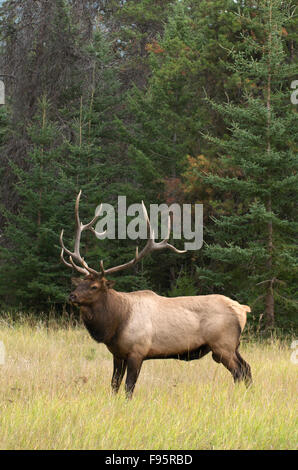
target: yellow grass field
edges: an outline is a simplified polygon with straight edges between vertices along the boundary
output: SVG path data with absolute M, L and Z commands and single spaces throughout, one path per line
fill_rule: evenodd
M 3 319 L 0 323 L 0 340 L 5 344 L 6 360 L 0 367 L 0 449 L 158 449 L 297 449 L 297 378 L 298 366 L 291 362 L 291 341 L 268 341 L 264 344 L 246 341 L 242 343 L 240 350 L 252 369 L 254 384 L 248 391 L 242 383 L 235 388 L 231 374 L 221 365 L 215 363 L 209 355 L 198 361 L 186 362 L 171 360 L 148 361 L 144 363 L 132 401 L 125 401 L 123 385 L 115 398 L 110 391 L 110 382 L 112 370 L 112 356 L 105 347 L 94 342 L 83 327 L 59 327 L 54 324 L 48 329 L 42 322 L 33 324 L 25 321 L 15 325 Z

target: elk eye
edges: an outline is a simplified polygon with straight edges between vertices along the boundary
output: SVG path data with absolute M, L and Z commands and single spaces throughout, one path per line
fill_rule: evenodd
M 92 285 L 91 290 L 96 290 L 97 288 L 97 286 L 93 286 Z

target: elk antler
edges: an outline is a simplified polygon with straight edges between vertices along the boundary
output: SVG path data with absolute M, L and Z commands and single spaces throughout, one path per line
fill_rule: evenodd
M 105 270 L 103 265 L 103 261 L 101 259 L 100 266 L 101 272 L 98 272 L 88 266 L 84 259 L 80 254 L 79 249 L 81 234 L 84 230 L 90 230 L 96 235 L 102 235 L 106 232 L 98 233 L 92 226 L 98 218 L 101 210 L 102 205 L 97 212 L 97 214 L 88 224 L 84 225 L 80 222 L 79 215 L 79 203 L 81 194 L 81 190 L 76 198 L 75 213 L 77 229 L 76 235 L 74 252 L 69 251 L 64 245 L 63 240 L 63 229 L 60 236 L 60 243 L 62 248 L 61 253 L 61 259 L 66 266 L 74 268 L 81 273 L 86 275 L 91 273 L 100 276 L 121 271 L 134 265 L 151 252 L 160 250 L 166 248 L 168 248 L 177 253 L 185 253 L 187 250 L 179 250 L 172 245 L 168 243 L 171 229 L 171 223 L 170 216 L 168 216 L 168 231 L 167 236 L 162 242 L 155 242 L 155 234 L 153 229 L 151 226 L 147 211 L 143 201 L 142 204 L 143 213 L 149 229 L 150 235 L 146 245 L 140 253 L 138 251 L 138 247 L 136 247 L 136 253 L 134 258 L 128 262 Z M 64 258 L 64 250 L 69 256 L 69 264 Z M 74 263 L 73 259 L 80 263 L 83 267 L 79 267 Z
M 187 250 L 179 250 L 170 244 L 168 242 L 170 236 L 171 226 L 171 220 L 169 215 L 168 218 L 168 230 L 167 237 L 163 241 L 159 242 L 155 242 L 155 234 L 150 222 L 146 208 L 144 203 L 142 200 L 142 206 L 144 217 L 147 223 L 149 229 L 150 235 L 146 245 L 140 253 L 138 251 L 138 247 L 136 247 L 136 253 L 134 258 L 130 261 L 124 264 L 104 270 L 103 266 L 103 262 L 101 260 L 101 270 L 103 274 L 108 274 L 120 271 L 134 265 L 151 252 L 160 250 L 166 248 L 168 248 L 177 253 L 185 253 Z
M 75 268 L 79 272 L 83 274 L 87 275 L 91 273 L 98 275 L 100 274 L 93 269 L 88 266 L 84 259 L 80 254 L 80 245 L 81 235 L 84 230 L 89 230 L 96 235 L 102 235 L 106 232 L 100 233 L 96 232 L 96 231 L 92 226 L 96 221 L 99 217 L 102 205 L 101 204 L 96 216 L 87 224 L 83 225 L 81 222 L 79 216 L 79 204 L 82 191 L 80 190 L 76 200 L 75 209 L 75 213 L 76 225 L 77 227 L 75 241 L 74 252 L 72 252 L 65 247 L 63 240 L 63 236 L 64 230 L 61 231 L 60 239 L 60 243 L 62 248 L 60 257 L 62 261 L 66 266 Z M 64 258 L 64 250 L 69 256 L 69 264 Z M 74 263 L 73 259 L 81 264 L 83 268 L 78 266 Z

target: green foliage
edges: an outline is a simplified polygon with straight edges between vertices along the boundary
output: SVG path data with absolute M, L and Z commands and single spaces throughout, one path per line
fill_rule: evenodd
M 121 161 L 114 114 L 121 105 L 116 67 L 111 67 L 112 58 L 109 43 L 98 29 L 94 34 L 94 39 L 87 49 L 93 68 L 93 79 L 90 92 L 78 98 L 78 109 L 70 115 L 66 105 L 60 112 L 67 121 L 73 137 L 69 140 L 63 134 L 57 123 L 50 120 L 52 110 L 48 101 L 44 96 L 39 103 L 39 109 L 26 131 L 30 139 L 30 150 L 22 164 L 17 164 L 11 159 L 11 169 L 16 179 L 15 190 L 21 202 L 17 214 L 4 208 L 2 213 L 5 220 L 4 237 L 6 244 L 1 251 L 0 294 L 4 304 L 40 310 L 46 309 L 53 305 L 60 310 L 65 302 L 66 294 L 69 289 L 71 272 L 60 263 L 59 254 L 59 237 L 62 227 L 65 231 L 64 242 L 72 250 L 75 229 L 74 216 L 75 197 L 81 188 L 83 195 L 80 206 L 80 216 L 82 221 L 91 220 L 98 205 L 102 202 L 115 203 L 117 195 L 124 192 L 128 197 L 133 188 L 125 179 L 129 169 L 125 155 Z M 88 257 L 88 263 L 98 270 L 100 258 L 104 260 L 106 266 L 125 262 L 130 253 L 127 243 L 106 240 L 101 242 L 85 233 L 80 247 L 82 255 Z M 129 273 L 117 284 L 123 289 L 141 288 L 148 285 L 142 277 Z
M 5 141 L 5 137 L 8 129 L 8 123 L 9 125 L 7 112 L 5 107 L 1 106 L 0 107 L 0 146 L 2 146 L 3 145 Z
M 65 282 L 57 282 L 56 277 L 59 270 L 59 262 L 56 245 L 57 239 L 56 228 L 60 221 L 61 213 L 61 202 L 59 192 L 50 191 L 59 173 L 59 160 L 61 153 L 61 146 L 55 144 L 57 126 L 47 120 L 48 103 L 44 97 L 40 102 L 40 108 L 33 122 L 27 130 L 31 138 L 31 147 L 25 162 L 27 167 L 23 168 L 11 161 L 11 168 L 16 178 L 15 190 L 22 201 L 22 205 L 16 214 L 2 207 L 2 214 L 6 221 L 3 231 L 3 238 L 7 241 L 7 245 L 1 249 L 0 293 L 4 303 L 18 306 L 33 306 L 38 309 L 48 307 L 54 302 L 63 302 L 65 297 Z
M 243 97 L 241 105 L 230 102 L 224 104 L 208 100 L 213 109 L 222 116 L 228 127 L 229 135 L 220 138 L 207 135 L 207 140 L 222 152 L 219 162 L 222 168 L 232 167 L 238 176 L 224 175 L 215 172 L 204 176 L 204 182 L 222 192 L 229 193 L 234 201 L 234 211 L 225 214 L 219 213 L 213 219 L 214 225 L 209 227 L 208 234 L 216 242 L 205 250 L 210 259 L 226 266 L 225 271 L 230 274 L 223 284 L 226 291 L 232 292 L 241 301 L 254 303 L 256 311 L 260 314 L 265 314 L 265 320 L 268 324 L 268 311 L 264 304 L 268 294 L 268 288 L 277 301 L 276 315 L 282 319 L 283 314 L 292 317 L 294 304 L 294 287 L 290 280 L 297 267 L 297 259 L 295 255 L 295 234 L 297 230 L 294 207 L 295 203 L 294 188 L 297 184 L 297 154 L 293 150 L 297 144 L 297 116 L 290 102 L 285 79 L 290 76 L 293 70 L 292 64 L 288 64 L 281 32 L 287 18 L 287 12 L 282 9 L 279 2 L 273 0 L 260 2 L 257 16 L 250 14 L 251 30 L 254 34 L 243 36 L 245 51 L 231 53 L 235 61 L 231 66 L 241 78 L 243 89 Z M 271 28 L 264 30 L 263 23 L 269 24 Z
M 169 297 L 186 296 L 193 296 L 198 295 L 198 288 L 195 281 L 194 276 L 190 276 L 190 275 L 184 272 L 180 272 L 173 285 L 169 291 L 167 293 Z
M 288 327 L 294 318 L 297 260 L 295 247 L 297 167 L 297 111 L 290 101 L 290 82 L 295 79 L 297 19 L 286 2 L 263 0 L 256 2 L 237 2 L 233 0 L 199 0 L 165 1 L 133 0 L 86 3 L 61 0 L 42 2 L 37 16 L 34 2 L 16 2 L 5 0 L 0 8 L 0 69 L 12 76 L 7 83 L 7 105 L 0 107 L 1 197 L 0 228 L 0 290 L 1 308 L 20 307 L 48 311 L 54 307 L 61 312 L 70 286 L 71 271 L 59 262 L 59 234 L 63 227 L 66 246 L 72 249 L 74 240 L 74 204 L 76 196 L 81 188 L 80 216 L 83 223 L 92 219 L 96 207 L 102 202 L 112 204 L 116 210 L 119 194 L 127 197 L 127 205 L 143 200 L 147 203 L 204 203 L 204 245 L 201 251 L 181 257 L 168 251 L 146 258 L 142 264 L 115 276 L 116 288 L 120 290 L 152 289 L 169 296 L 220 293 L 252 305 L 254 322 L 259 329 L 266 310 L 266 297 L 270 280 L 273 290 L 277 327 Z M 144 241 L 116 240 L 96 240 L 90 232 L 82 235 L 81 252 L 91 266 L 98 270 L 100 259 L 107 268 L 133 259 L 136 243 L 142 248 Z M 174 245 L 181 249 L 183 241 L 173 240 Z

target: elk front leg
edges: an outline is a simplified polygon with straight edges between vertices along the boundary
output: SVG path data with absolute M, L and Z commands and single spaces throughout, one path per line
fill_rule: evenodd
M 111 384 L 112 390 L 115 394 L 117 393 L 120 387 L 126 368 L 126 361 L 124 360 L 119 359 L 114 356 L 113 357 L 113 365 L 114 363 L 113 374 Z
M 135 386 L 137 380 L 140 372 L 143 360 L 143 358 L 139 356 L 132 356 L 128 358 L 127 363 L 127 373 L 125 387 L 126 394 L 126 398 L 130 399 L 132 396 Z

